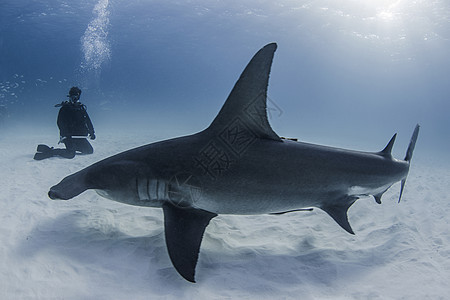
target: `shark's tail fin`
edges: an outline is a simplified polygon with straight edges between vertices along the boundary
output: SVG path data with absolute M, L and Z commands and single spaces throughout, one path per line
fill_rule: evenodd
M 420 126 L 418 123 L 415 128 L 408 147 L 406 155 L 404 160 L 409 162 L 411 160 L 412 156 L 415 146 L 419 132 Z
M 408 163 L 411 161 L 415 146 L 418 136 L 420 127 L 419 124 L 417 124 L 412 135 L 404 160 L 408 162 Z M 400 194 L 398 202 L 400 202 L 404 188 L 406 181 L 406 176 L 401 182 L 401 187 Z

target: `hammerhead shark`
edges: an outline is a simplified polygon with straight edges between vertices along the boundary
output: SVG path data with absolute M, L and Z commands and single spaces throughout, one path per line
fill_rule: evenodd
M 397 182 L 401 181 L 400 200 L 408 173 L 419 130 L 419 124 L 415 128 L 404 160 L 397 160 L 390 155 L 397 135 L 393 136 L 385 148 L 378 152 L 365 152 L 348 150 L 283 139 L 272 130 L 267 116 L 267 91 L 270 70 L 277 44 L 271 43 L 259 50 L 250 61 L 236 83 L 221 110 L 208 128 L 195 134 L 157 142 L 126 151 L 100 161 L 64 178 L 61 182 L 51 188 L 48 194 L 51 199 L 68 200 L 90 189 L 96 190 L 99 195 L 115 201 L 137 206 L 163 208 L 166 245 L 171 261 L 180 275 L 190 282 L 195 282 L 195 271 L 204 232 L 211 219 L 220 214 L 281 214 L 315 208 L 323 209 L 347 232 L 354 234 L 347 217 L 348 208 L 359 198 L 371 195 L 379 203 L 384 192 Z

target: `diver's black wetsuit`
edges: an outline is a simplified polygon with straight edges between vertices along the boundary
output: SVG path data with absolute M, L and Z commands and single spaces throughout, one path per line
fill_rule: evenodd
M 64 149 L 56 149 L 42 144 L 37 146 L 37 152 L 34 157 L 35 160 L 40 160 L 54 156 L 58 156 L 66 158 L 73 158 L 77 152 L 84 154 L 93 154 L 93 148 L 86 138 L 88 135 L 91 139 L 95 139 L 95 133 L 92 123 L 86 110 L 86 106 L 77 101 L 64 101 L 61 103 L 54 106 L 57 107 L 61 107 L 58 114 L 57 122 L 60 132 L 60 142 L 64 143 L 66 148 Z
M 89 154 L 93 153 L 93 148 L 85 137 L 89 135 L 91 139 L 95 138 L 94 129 L 92 123 L 86 110 L 86 106 L 78 102 L 65 101 L 57 106 L 61 106 L 58 116 L 57 123 L 60 131 L 61 141 L 65 144 L 67 151 L 78 151 L 84 154 Z

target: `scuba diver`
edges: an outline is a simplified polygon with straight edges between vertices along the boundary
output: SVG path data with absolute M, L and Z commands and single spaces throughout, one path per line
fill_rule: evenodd
M 36 161 L 55 156 L 57 156 L 72 159 L 78 151 L 81 154 L 93 154 L 93 147 L 85 137 L 89 137 L 93 141 L 96 137 L 92 123 L 86 110 L 86 106 L 79 102 L 81 91 L 78 87 L 72 87 L 69 92 L 69 100 L 56 105 L 54 107 L 60 107 L 57 119 L 57 123 L 60 133 L 60 139 L 59 143 L 64 143 L 66 148 L 64 149 L 55 149 L 46 145 L 38 144 L 37 153 L 33 156 Z

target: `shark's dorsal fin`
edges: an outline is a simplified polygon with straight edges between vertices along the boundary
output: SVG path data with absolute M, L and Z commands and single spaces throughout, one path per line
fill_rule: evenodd
M 162 206 L 164 213 L 165 236 L 168 252 L 171 260 L 174 266 L 181 276 L 191 282 L 195 282 L 195 269 L 198 259 L 200 247 L 204 232 L 211 219 L 218 215 L 217 214 L 198 209 L 183 207 L 178 207 L 169 202 L 165 202 Z
M 267 92 L 269 76 L 274 53 L 277 47 L 276 43 L 272 43 L 267 45 L 257 52 L 245 68 L 228 97 L 225 103 L 216 117 L 207 130 L 220 134 L 229 127 L 237 128 L 250 131 L 253 136 L 259 138 L 263 138 L 281 141 L 280 137 L 273 131 L 269 123 L 267 115 Z
M 349 223 L 347 214 L 348 210 L 353 203 L 355 202 L 356 198 L 352 197 L 347 197 L 349 198 L 344 199 L 344 201 L 338 201 L 339 204 L 333 205 L 326 205 L 319 207 L 326 212 L 345 230 L 351 234 L 355 234 Z

